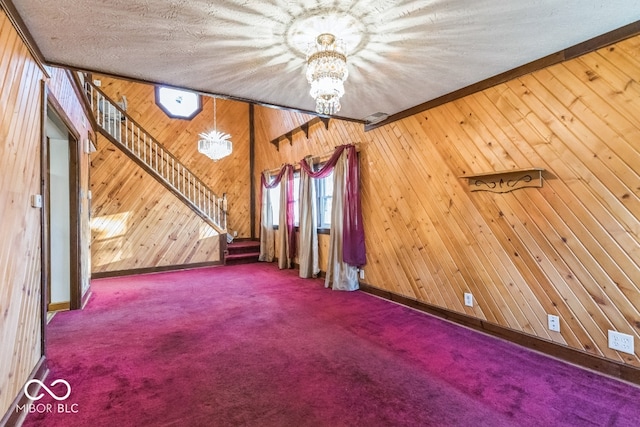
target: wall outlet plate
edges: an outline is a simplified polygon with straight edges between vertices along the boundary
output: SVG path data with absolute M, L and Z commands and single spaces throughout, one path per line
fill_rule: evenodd
M 608 330 L 608 344 L 609 348 L 630 354 L 635 354 L 634 349 L 634 336 L 610 330 Z
M 560 332 L 560 323 L 559 316 L 549 314 L 548 317 L 548 329 L 552 331 L 559 332 Z
M 364 279 L 365 275 L 364 271 L 365 270 L 361 269 L 359 271 L 359 277 L 362 281 Z
M 464 302 L 465 306 L 473 307 L 473 297 L 471 293 L 464 293 Z

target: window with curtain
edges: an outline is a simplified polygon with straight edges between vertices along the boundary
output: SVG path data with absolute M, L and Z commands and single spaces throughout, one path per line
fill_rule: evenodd
M 297 228 L 299 225 L 300 208 L 299 204 L 300 182 L 300 172 L 296 171 L 294 175 L 294 220 L 294 224 Z M 273 223 L 274 227 L 279 227 L 279 204 L 273 202 L 272 205 Z M 280 200 L 280 191 L 281 185 L 279 184 L 274 188 L 265 191 L 269 191 L 271 200 Z M 330 213 L 330 200 L 329 202 L 329 215 Z
M 317 206 L 318 224 L 318 229 L 330 229 L 331 225 L 331 215 L 333 192 L 333 171 L 327 177 L 314 180 L 316 185 Z
M 326 177 L 321 179 L 313 179 L 316 186 L 317 203 L 318 209 L 317 213 L 318 217 L 318 229 L 330 230 L 331 222 L 331 215 L 333 191 L 333 172 Z M 296 171 L 294 178 L 294 226 L 299 226 L 300 207 L 299 204 L 300 180 L 300 172 Z M 278 203 L 271 203 L 274 229 L 279 226 L 279 210 L 280 208 Z M 280 183 L 274 189 L 265 190 L 270 192 L 270 200 L 280 200 Z

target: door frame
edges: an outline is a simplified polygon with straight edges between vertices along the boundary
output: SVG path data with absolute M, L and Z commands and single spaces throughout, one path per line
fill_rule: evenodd
M 73 310 L 82 308 L 81 238 L 82 238 L 80 217 L 81 209 L 80 160 L 81 141 L 80 136 L 74 128 L 71 121 L 55 97 L 48 92 L 45 85 L 45 93 L 43 105 L 43 139 L 41 157 L 43 209 L 43 237 L 42 241 L 43 261 L 43 311 L 47 314 L 51 284 L 51 255 L 50 250 L 51 234 L 50 211 L 51 207 L 50 192 L 49 161 L 49 143 L 46 131 L 50 108 L 66 128 L 69 144 L 69 203 L 70 225 L 70 294 L 69 309 Z

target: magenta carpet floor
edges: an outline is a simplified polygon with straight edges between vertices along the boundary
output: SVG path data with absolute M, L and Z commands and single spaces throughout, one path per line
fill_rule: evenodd
M 64 378 L 71 385 L 71 394 L 64 402 L 64 411 L 47 393 L 38 404 L 52 403 L 53 410 L 28 415 L 25 426 L 368 426 L 640 426 L 640 389 L 548 358 L 511 344 L 359 292 L 347 293 L 324 289 L 322 280 L 300 280 L 294 271 L 279 272 L 273 264 L 252 264 L 93 281 L 93 295 L 86 310 L 56 314 L 48 329 L 48 355 L 51 372 L 45 383 Z

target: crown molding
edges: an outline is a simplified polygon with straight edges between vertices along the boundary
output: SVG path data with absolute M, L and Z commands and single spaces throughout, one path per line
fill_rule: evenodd
M 15 29 L 26 46 L 35 61 L 47 78 L 51 76 L 46 68 L 46 62 L 43 55 L 29 31 L 25 23 L 19 14 L 15 6 L 11 0 L 0 0 L 0 6 L 4 11 Z

